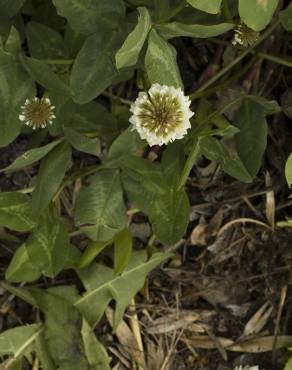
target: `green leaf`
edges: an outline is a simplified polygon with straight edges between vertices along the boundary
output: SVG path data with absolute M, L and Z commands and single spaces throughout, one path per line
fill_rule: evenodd
M 55 277 L 67 264 L 70 246 L 68 234 L 65 227 L 58 218 L 57 218 L 52 209 L 50 209 L 41 215 L 39 225 L 33 231 L 29 237 L 16 253 L 13 258 L 6 273 L 7 280 L 15 282 L 26 281 L 32 281 L 39 271 L 46 276 L 51 277 Z M 30 272 L 28 270 L 32 264 L 34 270 Z M 24 275 L 20 276 L 22 271 Z
M 16 231 L 27 231 L 31 229 L 36 226 L 36 220 L 32 213 L 31 207 L 31 203 L 30 199 L 28 195 L 17 192 L 0 192 L 0 225 Z
M 127 217 L 126 216 L 126 209 L 124 204 L 122 191 L 120 182 L 119 171 L 110 169 L 105 169 L 100 171 L 95 175 L 90 178 L 89 186 L 83 186 L 78 194 L 76 199 L 75 220 L 76 226 L 84 226 L 84 230 L 88 230 L 88 234 L 93 240 L 100 241 L 106 241 L 112 238 L 115 234 L 126 226 Z
M 231 176 L 243 182 L 249 183 L 253 180 L 251 176 L 236 153 L 230 153 L 224 144 L 220 141 L 212 137 L 205 137 L 201 139 L 200 148 L 201 152 L 204 156 L 210 160 L 214 161 L 218 161 L 221 165 L 223 170 Z
M 113 239 L 110 239 L 110 240 L 102 242 L 97 242 L 91 241 L 88 245 L 85 251 L 82 255 L 79 266 L 81 268 L 85 267 L 91 263 L 107 246 L 113 243 Z
M 15 56 L 21 51 L 21 41 L 19 33 L 15 27 L 13 25 L 10 30 L 10 32 L 6 42 L 5 43 L 5 51 Z
M 181 176 L 184 164 L 184 145 L 178 141 L 173 143 L 169 144 L 163 153 L 161 163 L 164 180 L 168 186 L 173 188 L 174 190 L 178 189 L 178 186 L 181 179 Z
M 138 7 L 139 16 L 138 19 L 138 23 L 132 32 L 128 36 L 122 46 L 118 51 L 115 57 L 116 61 L 116 65 L 118 69 L 125 67 L 132 66 L 136 64 L 138 60 L 139 55 L 151 27 L 151 19 L 150 15 L 148 11 L 145 7 Z
M 43 370 L 54 370 L 56 369 L 52 358 L 49 352 L 45 336 L 43 331 L 38 337 L 36 340 L 35 345 L 35 350 L 37 354 L 37 358 L 40 360 Z
M 12 0 L 14 1 L 8 0 L 0 0 L 0 11 L 1 17 L 7 18 L 11 18 L 17 14 L 25 2 L 27 0 Z
M 238 155 L 252 178 L 258 173 L 262 163 L 262 159 L 267 143 L 267 125 L 265 115 L 265 110 L 262 106 L 252 99 L 246 98 L 243 102 L 239 110 L 234 117 L 234 125 L 239 128 L 240 132 L 235 135 L 235 138 Z
M 79 309 L 90 324 L 93 325 L 101 318 L 108 304 L 114 299 L 116 302 L 116 308 L 114 322 L 114 330 L 122 318 L 125 310 L 134 296 L 143 286 L 148 273 L 169 256 L 168 254 L 160 253 L 155 253 L 148 261 L 145 251 L 138 251 L 133 253 L 128 266 L 121 275 L 115 275 L 114 270 L 101 264 L 94 263 L 86 268 L 79 271 L 79 276 L 83 283 L 87 291 L 82 297 L 76 301 L 75 306 Z
M 73 306 L 71 301 L 76 299 L 77 294 L 74 288 L 67 286 L 65 287 L 51 288 L 46 291 L 34 288 L 29 290 L 31 294 L 34 298 L 38 306 L 44 314 L 45 320 L 45 328 L 44 335 L 46 340 L 48 352 L 53 360 L 56 368 L 64 370 L 90 370 L 89 364 L 86 358 L 81 333 L 82 323 L 82 319 L 77 309 Z
M 42 273 L 41 273 L 40 269 L 31 262 L 30 258 L 26 244 L 24 244 L 17 249 L 13 256 L 13 258 L 6 271 L 5 276 L 6 280 L 13 282 L 31 282 L 39 279 Z
M 132 130 L 129 126 L 122 134 L 118 136 L 112 144 L 109 150 L 104 164 L 108 166 L 119 166 L 121 162 L 125 161 L 128 157 L 133 155 L 137 153 L 139 149 L 143 148 L 143 146 L 146 146 L 146 143 L 140 139 L 140 137 L 136 130 Z
M 292 358 L 288 360 L 285 366 L 284 370 L 292 370 Z
M 26 167 L 32 165 L 48 154 L 53 148 L 61 142 L 61 138 L 41 147 L 29 150 L 24 153 L 19 157 L 10 165 L 4 169 L 0 170 L 0 173 L 6 171 L 17 171 Z
M 200 38 L 205 38 L 214 37 L 222 34 L 234 28 L 234 25 L 230 23 L 223 23 L 211 25 L 207 25 L 195 24 L 191 25 L 178 22 L 173 22 L 160 25 L 157 28 L 162 36 L 168 39 L 170 38 L 182 36 Z
M 30 54 L 33 58 L 40 59 L 61 59 L 67 56 L 64 46 L 64 41 L 60 33 L 45 25 L 32 21 L 27 24 L 26 28 L 26 32 L 27 38 Z
M 152 224 L 153 231 L 162 243 L 170 245 L 175 244 L 183 236 L 186 231 L 189 221 L 190 206 L 188 198 L 184 190 L 177 191 L 171 190 L 163 195 L 159 195 L 151 205 L 149 212 L 149 217 Z
M 91 369 L 106 370 L 110 370 L 110 365 L 109 367 L 110 360 L 103 345 L 98 341 L 94 333 L 88 323 L 84 320 L 83 320 L 81 333 L 84 345 L 85 351 L 86 356 L 91 367 Z
M 52 68 L 49 65 L 42 61 L 37 59 L 31 58 L 21 55 L 20 60 L 23 66 L 32 78 L 45 88 L 70 97 L 70 90 L 68 85 L 63 82 L 57 74 L 53 72 Z
M 19 64 L 17 60 L 11 55 L 0 50 L 0 109 L 1 113 L 0 124 L 0 147 L 3 147 L 7 145 L 17 137 L 21 129 L 22 125 L 19 119 L 20 108 L 26 100 L 35 96 L 35 87 L 32 80 Z
M 284 29 L 290 32 L 292 32 L 292 4 L 290 4 L 287 8 L 279 13 L 279 16 L 280 22 Z M 291 362 L 292 364 L 292 361 Z
M 0 356 L 7 355 L 12 355 L 16 359 L 20 357 L 29 346 L 35 341 L 42 331 L 43 327 L 39 324 L 33 324 L 29 325 L 21 326 L 9 329 L 0 334 Z
M 215 14 L 219 13 L 221 5 L 222 0 L 207 0 L 209 1 L 203 0 L 187 0 L 188 3 L 195 8 L 208 13 Z
M 149 36 L 148 42 L 148 46 L 145 57 L 145 67 L 149 80 L 151 84 L 156 83 L 163 84 L 171 86 L 184 88 L 183 86 L 180 74 L 176 60 L 176 51 L 173 46 L 166 41 L 158 34 L 156 30 L 152 29 Z
M 122 273 L 128 264 L 130 258 L 132 253 L 133 242 L 131 233 L 128 229 L 124 229 L 115 236 L 114 241 L 114 270 L 117 275 Z
M 72 146 L 76 149 L 82 152 L 83 152 L 97 156 L 99 155 L 101 150 L 100 145 L 100 139 L 96 137 L 92 137 L 92 138 L 81 133 L 68 126 L 64 126 L 64 132 L 65 136 Z
M 250 28 L 256 31 L 260 31 L 264 29 L 270 22 L 275 11 L 277 7 L 279 0 L 239 0 L 239 14 L 242 21 Z
M 65 175 L 66 170 L 71 160 L 71 146 L 66 142 L 62 142 L 52 150 L 48 154 L 41 162 L 39 171 L 37 177 L 36 185 L 34 190 L 32 193 L 32 209 L 35 215 L 39 215 L 44 209 L 46 209 L 53 197 L 57 191 Z
M 114 56 L 118 47 L 118 41 L 119 35 L 117 31 L 112 31 L 110 32 L 97 33 L 88 37 L 77 56 L 72 69 L 70 84 L 74 101 L 80 104 L 83 104 L 88 102 L 95 98 L 104 91 L 107 87 L 111 85 L 114 79 L 119 75 L 113 63 Z
M 288 184 L 289 187 L 291 187 L 292 183 L 292 154 L 290 154 L 287 160 L 285 167 L 285 174 L 286 180 Z
M 97 33 L 104 30 L 112 30 L 116 28 L 123 18 L 125 14 L 125 6 L 123 0 L 52 0 L 57 9 L 59 15 L 66 18 L 73 29 L 81 33 L 88 34 Z
M 191 149 L 183 168 L 178 188 L 182 188 L 185 184 L 191 171 L 197 160 L 200 154 L 200 138 L 195 138 Z

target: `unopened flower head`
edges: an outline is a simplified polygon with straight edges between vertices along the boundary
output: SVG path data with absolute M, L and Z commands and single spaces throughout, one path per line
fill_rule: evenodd
M 55 107 L 51 105 L 51 102 L 49 98 L 38 98 L 36 97 L 31 100 L 27 99 L 26 100 L 23 106 L 21 106 L 21 113 L 18 118 L 25 123 L 24 124 L 34 129 L 45 128 L 48 124 L 52 124 L 53 119 L 55 118 L 54 111 Z
M 251 29 L 243 23 L 241 23 L 235 28 L 234 33 L 234 37 L 232 43 L 234 45 L 238 44 L 247 47 L 254 45 L 259 38 L 260 34 L 257 32 Z
M 185 96 L 183 92 L 180 88 L 176 88 L 172 86 L 160 85 L 155 82 L 147 92 L 140 92 L 138 97 L 132 105 L 130 110 L 133 114 L 130 119 L 130 121 L 133 125 L 133 129 L 137 130 L 141 138 L 146 140 L 150 146 L 167 144 L 177 139 L 183 138 L 186 134 L 188 129 L 191 127 L 190 123 L 190 119 L 194 114 L 189 107 L 191 103 L 189 97 Z

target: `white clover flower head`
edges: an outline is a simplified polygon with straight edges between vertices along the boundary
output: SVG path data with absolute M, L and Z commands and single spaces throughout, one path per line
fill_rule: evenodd
M 234 370 L 259 370 L 259 367 L 257 366 L 245 366 L 239 365 L 241 366 L 236 366 Z
M 27 98 L 23 106 L 21 106 L 21 113 L 18 118 L 25 123 L 24 124 L 32 128 L 33 130 L 41 128 L 45 128 L 48 124 L 52 124 L 53 119 L 55 119 L 54 111 L 55 107 L 51 103 L 50 99 L 44 97 L 40 98 L 36 97 L 30 100 Z
M 190 120 L 194 113 L 189 109 L 191 102 L 189 97 L 185 96 L 181 89 L 170 86 L 162 85 L 155 83 L 151 87 L 147 92 L 140 92 L 137 99 L 131 106 L 130 111 L 134 114 L 130 117 L 130 121 L 133 125 L 133 129 L 137 130 L 141 138 L 146 140 L 150 146 L 167 144 L 175 140 L 183 138 L 186 134 L 188 129 L 191 127 Z
M 234 33 L 234 37 L 232 42 L 233 46 L 238 44 L 242 46 L 247 47 L 254 45 L 259 38 L 260 34 L 257 32 L 251 29 L 246 25 L 243 23 L 241 23 L 235 28 Z

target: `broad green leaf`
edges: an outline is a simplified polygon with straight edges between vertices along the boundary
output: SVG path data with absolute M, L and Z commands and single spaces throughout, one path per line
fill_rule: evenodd
M 26 244 L 24 244 L 17 249 L 13 256 L 13 258 L 6 271 L 5 276 L 6 280 L 13 282 L 31 282 L 37 280 L 42 274 L 40 269 L 35 265 L 33 263 L 30 258 Z
M 222 142 L 212 137 L 206 137 L 201 139 L 200 148 L 201 152 L 204 156 L 210 160 L 217 161 L 221 164 L 223 170 L 231 176 L 236 178 L 241 181 L 248 183 L 252 181 L 252 177 L 251 176 L 236 153 L 230 153 Z
M 149 31 L 151 27 L 151 19 L 150 15 L 148 11 L 145 7 L 138 7 L 139 16 L 138 23 L 132 32 L 128 36 L 122 46 L 118 51 L 115 56 L 116 64 L 117 68 L 120 69 L 124 67 L 132 66 L 136 64 L 138 60 L 140 52 L 143 46 Z
M 30 293 L 34 298 L 37 304 L 43 313 L 45 318 L 45 328 L 44 335 L 46 340 L 48 352 L 53 360 L 56 368 L 64 370 L 91 370 L 85 355 L 84 346 L 81 334 L 82 326 L 82 319 L 79 312 L 72 304 L 72 299 L 75 300 L 77 295 L 75 289 L 69 286 L 65 287 L 50 288 L 46 291 L 34 288 L 30 289 Z
M 0 122 L 0 147 L 3 147 L 7 145 L 17 137 L 21 129 L 22 125 L 19 119 L 20 109 L 26 99 L 35 96 L 35 88 L 34 83 L 15 58 L 11 55 L 0 50 L 0 109 L 1 113 Z
M 290 4 L 287 8 L 279 13 L 279 16 L 280 22 L 284 29 L 290 32 L 292 32 L 292 4 Z M 292 366 L 292 359 L 291 361 L 291 368 Z
M 116 28 L 123 18 L 125 13 L 125 6 L 123 0 L 52 0 L 57 9 L 59 15 L 66 18 L 73 29 L 81 33 L 88 34 L 97 33 L 104 30 L 112 30 Z
M 234 125 L 239 128 L 240 132 L 235 135 L 235 138 L 238 155 L 252 178 L 258 173 L 262 163 L 262 159 L 267 143 L 267 125 L 265 115 L 265 109 L 259 104 L 253 100 L 246 98 L 243 102 L 239 110 L 234 118 Z
M 76 301 L 75 305 L 82 313 L 92 327 L 101 318 L 107 306 L 111 300 L 116 300 L 116 308 L 114 322 L 114 329 L 116 328 L 123 316 L 125 309 L 129 305 L 131 300 L 135 295 L 144 285 L 147 274 L 170 255 L 163 253 L 155 253 L 148 261 L 146 251 L 138 251 L 133 253 L 130 261 L 127 267 L 121 275 L 115 275 L 114 270 L 101 264 L 94 263 L 86 268 L 79 271 L 79 276 L 86 289 L 86 293 L 81 298 Z
M 17 29 L 13 26 L 12 26 L 10 30 L 10 32 L 6 42 L 5 43 L 5 51 L 15 56 L 21 51 L 21 41 L 19 33 Z
M 64 41 L 60 33 L 45 25 L 35 22 L 29 22 L 26 27 L 26 32 L 27 38 L 30 54 L 33 58 L 42 59 L 61 59 L 66 57 L 66 52 L 64 46 Z
M 119 35 L 117 31 L 112 31 L 107 33 L 97 33 L 88 37 L 77 56 L 72 69 L 70 84 L 74 101 L 80 104 L 83 104 L 88 102 L 95 98 L 104 91 L 107 87 L 111 85 L 114 79 L 118 76 L 118 72 L 113 63 L 113 59 L 118 47 L 118 42 Z
M 27 0 L 12 0 L 14 1 L 8 0 L 0 0 L 0 11 L 1 17 L 6 18 L 11 18 L 16 15 L 21 8 L 25 2 Z
M 188 3 L 195 8 L 208 13 L 215 14 L 219 13 L 221 5 L 222 0 L 187 0 Z
M 95 175 L 90 178 L 90 182 L 88 186 L 83 186 L 77 196 L 75 214 L 75 220 L 76 226 L 84 226 L 84 230 L 87 230 L 91 238 L 96 241 L 106 241 L 112 238 L 115 234 L 126 226 L 126 209 L 124 204 L 122 191 L 120 182 L 119 171 L 110 169 L 105 169 L 100 171 Z
M 85 351 L 86 356 L 91 367 L 91 369 L 106 370 L 110 370 L 110 365 L 109 367 L 110 360 L 103 345 L 98 341 L 93 331 L 87 322 L 83 318 L 82 328 L 81 332 L 84 345 Z
M 181 5 L 186 6 L 183 1 L 179 0 L 153 0 L 154 8 L 153 16 L 155 21 L 157 21 L 157 23 L 160 23 L 164 22 L 173 17 L 173 15 L 177 14 L 177 9 L 180 9 Z
M 101 150 L 100 147 L 100 139 L 96 137 L 90 137 L 83 134 L 79 132 L 68 126 L 65 126 L 64 129 L 65 136 L 72 146 L 79 151 L 94 155 L 94 156 L 98 156 L 99 155 Z
M 21 55 L 20 60 L 23 66 L 32 78 L 38 82 L 41 85 L 47 89 L 57 92 L 64 95 L 70 96 L 70 90 L 68 85 L 60 79 L 60 78 L 57 74 L 53 72 L 52 68 L 49 65 L 42 61 L 34 58 L 30 58 L 23 55 Z
M 144 188 L 156 194 L 164 194 L 169 189 L 168 185 L 165 180 L 162 172 L 160 166 L 156 163 L 151 162 L 150 160 L 139 157 L 130 156 L 121 162 L 121 167 L 124 173 L 134 180 L 141 183 Z
M 239 0 L 239 14 L 241 19 L 247 26 L 256 31 L 260 31 L 264 29 L 270 22 L 275 11 L 277 7 L 279 0 Z
M 281 112 L 281 108 L 277 102 L 278 101 L 272 100 L 270 101 L 266 99 L 263 97 L 256 95 L 248 95 L 248 98 L 253 101 L 254 101 L 261 106 L 264 110 L 266 115 L 272 115 Z
M 40 324 L 33 324 L 29 325 L 21 326 L 9 329 L 0 334 L 0 356 L 7 355 L 13 355 L 13 358 L 17 359 L 30 347 L 44 329 Z
M 127 159 L 127 157 L 131 156 L 137 153 L 139 149 L 144 148 L 142 147 L 147 145 L 140 138 L 140 137 L 136 130 L 132 130 L 130 126 L 120 135 L 116 139 L 112 144 L 110 148 L 107 156 L 105 161 L 105 165 L 112 166 L 118 166 L 123 161 Z
M 31 229 L 36 226 L 36 220 L 32 213 L 31 206 L 31 201 L 28 195 L 17 192 L 0 192 L 0 225 L 16 231 L 27 231 Z
M 34 164 L 45 156 L 57 145 L 62 141 L 59 139 L 41 147 L 29 150 L 24 153 L 13 162 L 12 164 L 5 168 L 0 171 L 0 173 L 6 171 L 16 171 L 22 169 L 26 167 Z
M 55 277 L 61 270 L 65 268 L 68 260 L 69 250 L 71 247 L 69 241 L 69 236 L 64 225 L 62 223 L 54 213 L 53 209 L 49 209 L 41 215 L 39 225 L 35 228 L 30 236 L 22 246 L 20 252 L 15 254 L 11 262 L 6 274 L 7 279 L 14 282 L 25 281 L 25 276 L 21 277 L 19 271 L 24 271 L 32 264 L 34 269 L 49 277 Z M 33 273 L 26 275 L 30 282 Z M 29 258 L 29 260 L 27 264 L 27 254 Z
M 85 267 L 91 263 L 107 246 L 113 243 L 113 239 L 110 239 L 110 240 L 102 242 L 98 242 L 92 241 L 89 243 L 85 251 L 82 255 L 79 266 L 81 268 Z
M 124 229 L 115 236 L 114 241 L 114 266 L 115 274 L 121 274 L 127 266 L 132 253 L 133 242 L 131 233 L 128 229 Z
M 190 206 L 188 198 L 184 190 L 177 191 L 171 190 L 167 193 L 156 197 L 155 201 L 151 204 L 149 213 L 148 215 L 152 225 L 153 231 L 161 242 L 168 245 L 175 244 L 179 240 L 180 240 L 186 231 L 189 221 Z
M 287 362 L 285 366 L 284 370 L 292 370 L 292 358 L 290 358 Z
M 173 22 L 160 25 L 157 28 L 162 36 L 169 39 L 170 38 L 182 36 L 198 38 L 205 38 L 214 37 L 222 34 L 234 28 L 234 25 L 229 23 L 222 23 L 211 25 L 207 25 L 195 24 L 191 25 L 178 22 Z
M 292 183 L 292 154 L 290 154 L 287 160 L 285 167 L 285 172 L 286 180 L 288 184 L 289 187 L 291 187 Z
M 163 176 L 166 183 L 168 187 L 172 187 L 175 191 L 177 189 L 181 180 L 182 171 L 184 166 L 184 145 L 178 141 L 173 143 L 169 144 L 163 153 L 161 163 Z
M 156 83 L 163 84 L 171 86 L 184 88 L 183 86 L 180 74 L 176 60 L 176 52 L 173 46 L 166 41 L 158 34 L 156 30 L 152 29 L 149 35 L 148 42 L 148 46 L 145 57 L 145 67 L 149 80 L 151 84 Z
M 47 154 L 47 155 L 41 162 L 39 171 L 37 177 L 36 185 L 34 190 L 32 193 L 32 207 L 34 214 L 38 215 L 45 209 L 46 209 L 53 197 L 57 191 L 64 177 L 69 164 L 71 160 L 71 146 L 66 142 L 62 142 Z
M 36 340 L 35 345 L 35 349 L 37 356 L 41 363 L 43 370 L 55 370 L 56 368 L 50 353 L 49 352 L 44 332 L 42 332 L 38 337 Z

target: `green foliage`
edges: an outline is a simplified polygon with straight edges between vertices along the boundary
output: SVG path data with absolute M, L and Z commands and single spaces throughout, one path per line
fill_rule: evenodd
M 120 181 L 119 172 L 113 169 L 102 169 L 95 175 L 91 177 L 90 182 L 88 186 L 84 185 L 77 195 L 75 213 L 75 222 L 76 226 L 83 226 L 90 238 L 97 241 L 106 241 L 112 237 L 126 226 L 126 211 L 124 203 Z M 91 207 L 87 207 L 89 203 Z
M 215 14 L 219 12 L 220 10 L 222 0 L 212 0 L 208 1 L 202 0 L 187 0 L 188 3 L 195 8 L 206 12 L 209 13 Z
M 86 268 L 79 271 L 79 276 L 86 289 L 86 293 L 75 302 L 75 306 L 80 310 L 90 324 L 94 325 L 102 316 L 106 307 L 112 299 L 116 301 L 116 307 L 114 319 L 114 329 L 118 325 L 126 308 L 129 304 L 133 296 L 142 288 L 147 274 L 160 263 L 170 255 L 160 253 L 156 253 L 148 260 L 145 251 L 135 251 L 132 256 L 127 267 L 122 274 L 116 275 L 114 270 L 102 264 L 93 263 Z
M 124 42 L 122 46 L 118 51 L 115 57 L 116 61 L 116 65 L 118 69 L 122 69 L 121 68 L 135 65 L 137 63 L 140 52 L 143 46 L 149 31 L 151 27 L 151 18 L 149 13 L 147 9 L 143 7 L 140 7 L 137 9 L 139 13 L 138 23 L 135 28 L 128 36 Z
M 278 4 L 279 0 L 239 0 L 239 14 L 242 20 L 247 26 L 256 31 L 261 31 L 269 24 Z
M 249 84 L 256 74 L 272 62 L 280 64 L 285 68 L 292 67 L 288 57 L 271 55 L 267 37 L 285 33 L 283 49 L 279 47 L 279 54 L 289 49 L 292 19 L 291 6 L 284 8 L 278 0 L 241 0 L 237 1 L 207 0 L 0 0 L 0 153 L 21 134 L 21 141 L 27 143 L 22 155 L 17 149 L 8 166 L 6 158 L 0 172 L 2 177 L 13 178 L 26 172 L 27 184 L 7 192 L 0 192 L 0 224 L 5 240 L 13 240 L 11 261 L 5 273 L 6 280 L 12 283 L 30 283 L 27 289 L 2 283 L 4 288 L 41 311 L 41 322 L 17 327 L 0 334 L 0 354 L 8 357 L 14 369 L 21 370 L 23 358 L 29 362 L 36 356 L 44 370 L 111 369 L 110 362 L 105 350 L 91 329 L 102 317 L 108 305 L 114 301 L 116 307 L 114 325 L 115 330 L 133 297 L 143 286 L 148 273 L 170 256 L 165 253 L 149 253 L 154 247 L 146 244 L 137 252 L 137 241 L 130 232 L 132 219 L 138 214 L 152 226 L 152 236 L 148 242 L 161 250 L 165 245 L 172 246 L 186 237 L 190 216 L 190 201 L 185 189 L 197 160 L 203 157 L 210 161 L 216 161 L 223 172 L 241 182 L 250 183 L 260 172 L 267 143 L 270 115 L 283 114 L 277 102 L 263 97 L 273 95 L 264 85 L 254 83 L 251 90 Z M 148 120 L 155 112 L 163 122 L 165 116 L 176 123 L 190 123 L 186 134 L 179 135 L 174 142 L 150 148 L 135 129 L 137 116 Z M 190 96 L 190 109 L 195 115 L 187 122 L 188 100 L 179 95 L 178 101 L 183 108 L 176 117 L 167 99 L 163 106 L 136 108 L 132 104 L 140 92 L 146 92 L 155 83 L 179 88 Z M 26 108 L 34 97 L 49 99 L 53 107 L 49 115 L 53 122 L 36 132 L 31 129 Z M 229 49 L 229 42 L 234 41 L 234 30 L 240 22 L 260 33 L 256 50 Z M 75 277 L 76 286 L 60 286 L 59 276 L 68 268 Z M 285 173 L 288 185 L 292 185 L 292 156 L 286 163 Z M 155 97 L 140 93 L 139 98 L 149 99 L 153 105 Z M 289 116 L 290 103 L 285 101 L 283 112 Z M 291 226 L 288 218 L 277 226 Z M 39 119 L 44 112 L 38 111 L 33 113 Z
M 150 33 L 148 41 L 148 45 L 145 57 L 145 66 L 148 78 L 151 84 L 156 83 L 172 86 L 178 87 L 182 87 L 182 83 L 176 60 L 176 52 L 172 45 L 168 43 L 158 34 L 156 30 L 152 29 Z

